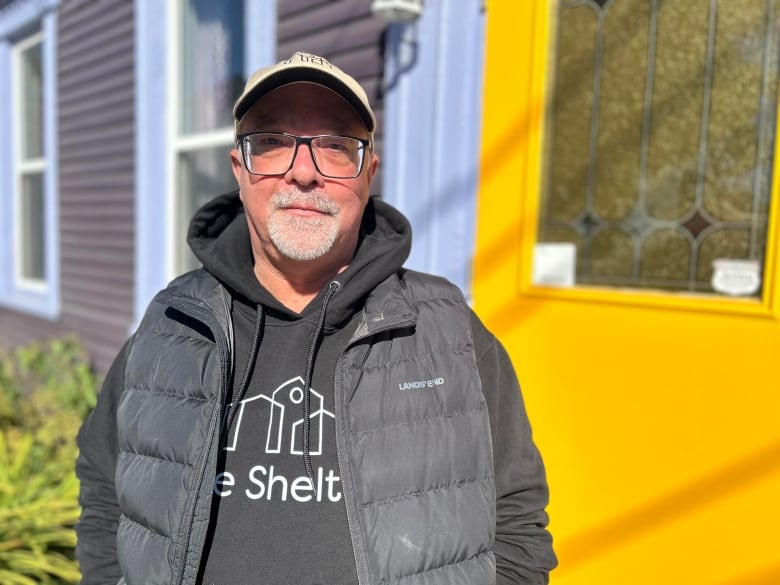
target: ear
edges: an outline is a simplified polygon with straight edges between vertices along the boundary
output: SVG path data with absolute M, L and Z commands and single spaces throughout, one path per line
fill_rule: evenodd
M 244 169 L 243 162 L 241 154 L 237 148 L 233 148 L 230 152 L 231 167 L 235 178 L 240 187 L 241 184 L 241 177 L 243 173 Z
M 371 159 L 366 170 L 366 174 L 369 186 L 370 186 L 379 164 L 379 157 L 373 152 Z

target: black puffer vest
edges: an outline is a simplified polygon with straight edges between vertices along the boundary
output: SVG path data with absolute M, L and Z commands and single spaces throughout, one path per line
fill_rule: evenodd
M 489 422 L 473 349 L 469 310 L 459 291 L 441 279 L 407 271 L 386 280 L 368 297 L 359 327 L 336 366 L 335 383 L 338 459 L 359 584 L 393 583 L 407 585 L 486 585 L 495 583 L 495 562 L 492 551 L 495 529 L 495 494 Z M 120 563 L 127 585 L 175 585 L 195 583 L 208 522 L 217 457 L 219 426 L 232 373 L 232 332 L 228 294 L 206 271 L 196 271 L 177 280 L 154 299 L 138 330 L 127 362 L 125 386 L 117 414 L 120 452 L 115 481 L 122 514 L 117 539 Z

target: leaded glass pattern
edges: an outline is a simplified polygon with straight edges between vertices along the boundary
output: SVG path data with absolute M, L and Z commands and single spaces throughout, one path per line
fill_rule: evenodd
M 763 260 L 765 253 L 777 100 L 778 0 L 602 0 L 563 0 L 557 7 L 551 75 L 552 99 L 546 126 L 546 160 L 538 242 L 571 242 L 577 246 L 576 284 L 710 293 L 714 259 Z

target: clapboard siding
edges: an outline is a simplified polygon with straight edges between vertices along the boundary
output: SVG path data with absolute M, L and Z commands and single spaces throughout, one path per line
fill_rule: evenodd
M 358 0 L 342 0 L 280 16 L 278 39 L 297 37 L 303 31 L 307 37 L 306 41 L 320 37 L 328 40 L 328 47 L 332 53 L 349 51 L 356 46 L 374 45 L 376 31 L 384 25 L 372 16 L 368 9 L 369 3 Z M 306 0 L 299 0 L 290 4 L 304 3 Z
M 9 309 L 0 307 L 0 348 L 10 348 L 26 344 L 32 341 L 62 336 L 66 331 L 61 321 L 52 321 Z
M 134 237 L 134 3 L 118 0 L 104 0 L 100 2 L 74 3 L 73 7 L 62 10 L 59 19 L 58 67 L 59 71 L 60 197 L 62 324 L 80 333 L 100 372 L 105 370 L 127 336 L 133 317 Z
M 0 338 L 3 346 L 10 347 L 38 340 L 75 333 L 84 341 L 98 372 L 104 372 L 127 336 L 133 316 L 134 196 L 134 3 L 121 0 L 103 0 L 99 2 L 73 0 L 62 4 L 58 12 L 57 50 L 59 203 L 60 233 L 60 317 L 54 321 L 7 309 L 0 309 Z

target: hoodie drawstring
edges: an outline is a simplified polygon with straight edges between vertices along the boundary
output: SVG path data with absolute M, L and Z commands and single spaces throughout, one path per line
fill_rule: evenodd
M 243 398 L 246 393 L 254 368 L 264 328 L 265 315 L 262 305 L 258 303 L 256 311 L 255 325 L 254 329 L 248 357 L 237 393 L 232 401 L 230 410 L 228 414 L 225 432 L 229 432 L 233 420 L 238 407 Z
M 303 453 L 306 472 L 311 482 L 312 489 L 316 490 L 310 452 L 310 412 L 311 382 L 316 352 L 324 330 L 327 307 L 333 295 L 342 287 L 338 281 L 332 281 L 323 300 L 316 328 L 312 335 L 309 349 L 305 376 L 303 406 Z

